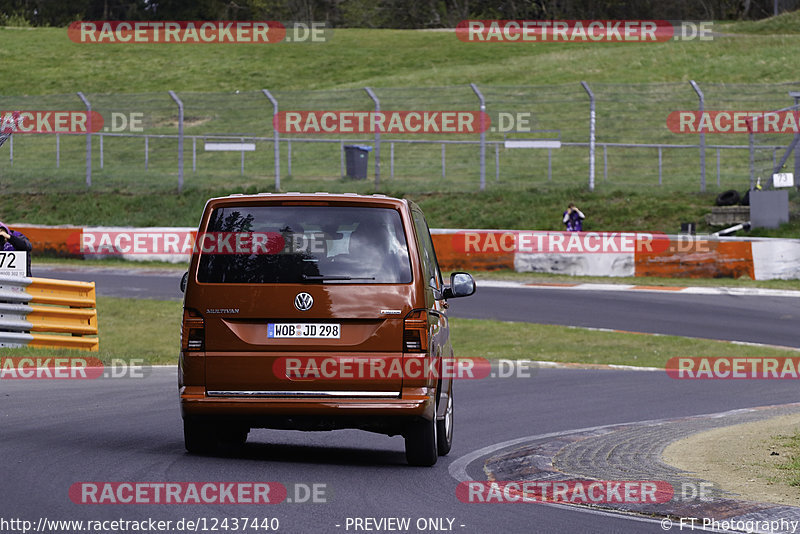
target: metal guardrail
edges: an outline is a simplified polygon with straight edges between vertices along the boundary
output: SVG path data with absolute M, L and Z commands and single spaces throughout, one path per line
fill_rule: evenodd
M 0 277 L 0 347 L 15 347 L 26 346 L 56 348 L 68 348 L 95 351 L 99 351 L 95 286 L 95 282 L 82 282 L 41 278 L 15 277 Z

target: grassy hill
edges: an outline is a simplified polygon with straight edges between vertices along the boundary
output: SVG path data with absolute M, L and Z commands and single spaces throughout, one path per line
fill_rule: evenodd
M 283 100 L 301 105 L 310 90 L 324 90 L 348 98 L 370 85 L 390 96 L 390 88 L 410 88 L 410 102 L 436 107 L 455 101 L 450 94 L 434 94 L 425 87 L 461 86 L 457 91 L 470 95 L 467 85 L 520 87 L 519 99 L 540 97 L 545 85 L 554 97 L 546 107 L 547 117 L 569 123 L 568 109 L 558 97 L 567 90 L 586 107 L 578 82 L 584 80 L 610 91 L 603 105 L 638 118 L 649 110 L 614 100 L 631 89 L 621 84 L 660 82 L 680 84 L 681 97 L 664 106 L 697 102 L 687 83 L 692 78 L 722 91 L 729 85 L 796 82 L 800 55 L 796 37 L 798 13 L 792 13 L 764 21 L 714 25 L 717 33 L 712 41 L 672 42 L 660 44 L 472 44 L 460 42 L 452 31 L 334 30 L 331 42 L 320 44 L 236 45 L 171 45 L 77 44 L 68 40 L 66 28 L 0 28 L 0 60 L 4 72 L 0 110 L 41 102 L 81 109 L 75 90 L 90 94 L 100 108 L 121 105 L 128 111 L 150 106 L 166 117 L 157 119 L 153 132 L 174 131 L 174 106 L 165 94 L 168 88 L 185 94 L 188 101 L 201 92 L 217 92 L 220 103 L 240 91 L 257 106 L 269 107 L 258 93 L 262 87 L 282 93 Z M 696 164 L 670 163 L 671 154 L 665 152 L 665 187 L 654 186 L 653 150 L 640 188 L 630 189 L 631 180 L 645 172 L 612 153 L 609 181 L 602 183 L 602 156 L 598 156 L 598 192 L 590 193 L 585 190 L 585 153 L 568 153 L 554 164 L 555 182 L 547 182 L 538 169 L 533 181 L 530 169 L 544 165 L 544 155 L 504 154 L 504 179 L 482 195 L 474 190 L 474 150 L 448 149 L 448 181 L 439 181 L 421 161 L 438 163 L 438 145 L 423 154 L 406 157 L 406 180 L 383 181 L 383 192 L 409 196 L 423 203 L 434 226 L 533 228 L 558 228 L 557 218 L 564 203 L 574 200 L 588 212 L 592 229 L 636 229 L 674 232 L 681 221 L 700 220 L 715 196 L 713 151 L 709 156 L 709 194 L 697 194 Z M 269 190 L 272 181 L 271 154 L 266 150 L 247 155 L 245 176 L 239 177 L 238 154 L 199 154 L 199 173 L 189 174 L 191 162 L 187 155 L 187 190 L 182 196 L 170 192 L 176 184 L 174 142 L 152 143 L 148 171 L 143 171 L 142 140 L 107 141 L 105 170 L 95 161 L 95 190 L 83 194 L 82 137 L 62 138 L 62 166 L 55 170 L 53 139 L 45 135 L 18 138 L 13 168 L 8 157 L 8 144 L 0 149 L 0 208 L 3 220 L 36 223 L 194 225 L 205 198 L 223 192 Z M 310 180 L 284 176 L 283 189 L 373 192 L 372 185 L 339 180 L 337 158 L 333 178 L 319 178 L 331 174 L 330 164 L 311 163 L 323 149 L 295 147 L 295 175 L 306 172 Z M 216 111 L 211 118 L 187 115 L 188 134 L 228 131 L 270 133 L 248 106 L 229 112 L 212 98 L 205 105 Z M 747 159 L 734 164 L 723 158 L 723 187 L 741 187 Z M 765 105 L 775 106 L 787 99 L 784 87 L 778 86 Z M 665 101 L 660 85 L 641 98 Z M 502 109 L 515 109 L 514 97 L 505 95 Z M 616 136 L 623 141 L 636 140 L 635 130 Z M 607 120 L 599 134 L 611 139 Z M 493 175 L 493 154 L 489 154 L 487 174 Z M 779 233 L 794 235 L 796 229 L 791 225 Z
M 490 85 L 541 85 L 585 81 L 603 83 L 677 82 L 691 79 L 730 83 L 797 81 L 798 47 L 796 36 L 784 32 L 798 27 L 796 12 L 763 21 L 716 25 L 723 33 L 712 41 L 671 42 L 656 44 L 620 43 L 584 44 L 576 43 L 512 44 L 463 43 L 450 31 L 336 29 L 329 43 L 256 45 L 238 44 L 80 44 L 69 41 L 66 28 L 0 28 L 0 60 L 4 70 L 2 95 L 38 95 L 76 92 L 125 93 L 174 90 L 179 91 L 292 90 L 461 85 L 471 82 Z

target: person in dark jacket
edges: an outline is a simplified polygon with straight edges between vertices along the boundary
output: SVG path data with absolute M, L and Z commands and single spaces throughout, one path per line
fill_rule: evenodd
M 585 219 L 585 215 L 572 203 L 570 203 L 567 210 L 563 214 L 562 222 L 565 224 L 567 231 L 572 231 L 581 232 L 583 220 Z
M 31 278 L 31 257 L 32 245 L 30 241 L 25 235 L 20 232 L 11 230 L 4 223 L 0 222 L 0 243 L 3 251 L 22 251 L 27 252 L 26 259 L 26 276 Z

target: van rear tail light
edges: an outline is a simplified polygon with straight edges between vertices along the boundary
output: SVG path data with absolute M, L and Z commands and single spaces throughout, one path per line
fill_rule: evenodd
M 181 342 L 182 350 L 187 351 L 200 351 L 204 350 L 204 341 L 205 337 L 204 324 L 204 320 L 201 314 L 195 310 L 190 308 L 185 308 L 184 310 L 181 334 Z
M 428 347 L 428 323 L 427 312 L 424 310 L 414 310 L 407 315 L 404 321 L 403 344 L 404 352 L 426 352 Z

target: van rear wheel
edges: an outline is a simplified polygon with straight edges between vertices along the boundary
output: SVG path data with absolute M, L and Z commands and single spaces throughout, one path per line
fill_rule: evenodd
M 438 424 L 435 417 L 430 420 L 423 420 L 413 423 L 410 427 L 405 436 L 405 443 L 406 457 L 409 464 L 413 466 L 433 466 L 437 461 L 438 457 L 437 428 Z

